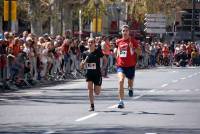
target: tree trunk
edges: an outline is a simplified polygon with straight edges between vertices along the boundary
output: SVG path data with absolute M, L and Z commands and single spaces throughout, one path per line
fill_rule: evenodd
M 40 17 L 41 16 L 40 11 L 40 6 L 39 8 L 40 0 L 29 0 L 30 4 L 29 13 L 31 17 L 31 31 L 33 34 L 40 35 L 42 34 L 42 21 Z
M 50 26 L 50 32 L 52 35 L 56 35 L 61 33 L 61 20 L 62 16 L 61 18 L 61 12 L 60 5 L 61 3 L 62 5 L 61 0 L 51 0 L 51 11 Z
M 62 20 L 64 21 L 63 24 L 63 28 L 64 32 L 66 30 L 71 30 L 72 32 L 72 7 L 71 6 L 73 5 L 66 3 L 65 4 L 63 16 L 64 19 Z
M 42 24 L 41 20 L 32 20 L 31 23 L 31 33 L 32 33 L 38 36 L 42 35 L 43 31 L 42 28 Z
M 2 19 L 1 20 L 2 16 L 0 16 L 0 33 L 2 33 L 3 32 L 2 27 L 3 26 Z

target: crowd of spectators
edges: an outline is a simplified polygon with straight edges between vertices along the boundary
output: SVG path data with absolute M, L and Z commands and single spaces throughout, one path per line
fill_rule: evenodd
M 80 40 L 77 38 L 64 37 L 59 35 L 55 36 L 51 36 L 47 34 L 39 37 L 31 33 L 25 31 L 20 35 L 9 32 L 5 32 L 1 38 L 0 36 L 0 87 L 9 88 L 10 85 L 14 85 L 18 87 L 35 85 L 34 84 L 50 80 L 57 81 L 70 78 L 82 78 L 84 74 L 84 71 L 80 70 L 79 66 L 81 58 L 82 53 L 87 50 L 87 37 Z M 143 42 L 140 42 L 141 49 L 142 51 L 142 55 L 138 56 L 138 61 L 137 68 L 149 68 L 159 66 L 161 65 L 166 66 L 173 65 L 180 66 L 184 66 L 188 65 L 192 66 L 196 66 L 200 65 L 200 49 L 199 45 L 191 42 L 182 42 L 178 44 L 172 45 L 164 43 L 158 42 L 152 42 L 151 44 Z M 115 72 L 115 56 L 116 46 L 115 42 L 116 38 L 114 37 L 96 37 L 95 39 L 97 48 L 102 50 L 104 56 L 101 60 L 101 64 L 102 72 L 103 77 L 108 77 L 108 72 Z
M 146 68 L 158 66 L 170 66 L 174 65 L 178 67 L 183 66 L 181 67 L 190 66 L 199 66 L 200 64 L 200 44 L 199 44 L 192 42 L 186 42 L 182 41 L 182 42 L 174 44 L 170 44 L 158 42 L 152 42 L 151 44 L 143 42 L 141 42 L 142 55 L 138 57 L 138 67 L 142 68 Z

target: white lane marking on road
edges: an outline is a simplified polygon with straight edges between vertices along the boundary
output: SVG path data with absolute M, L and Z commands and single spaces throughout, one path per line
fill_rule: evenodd
M 188 75 L 190 76 L 186 76 L 189 78 L 193 77 L 193 75 Z
M 200 92 L 200 89 L 194 89 L 194 91 L 198 92 L 199 90 Z
M 183 80 L 187 78 L 185 77 L 181 77 L 183 78 L 179 78 Z
M 186 89 L 184 90 L 180 90 L 183 92 L 190 92 L 192 90 Z
M 4 101 L 8 99 L 0 99 L 0 101 Z
M 168 84 L 163 84 L 161 87 L 163 88 L 164 87 L 168 86 Z
M 144 133 L 147 134 L 158 134 L 156 133 Z
M 144 96 L 144 94 L 140 95 L 135 97 L 133 97 L 133 101 L 134 100 L 138 99 Z
M 151 93 L 156 92 L 157 89 L 153 89 L 149 91 Z
M 170 89 L 172 90 L 168 90 L 168 92 L 178 92 L 176 90 Z
M 33 91 L 24 93 L 22 94 L 26 95 L 39 95 L 44 94 L 40 91 Z
M 98 113 L 93 113 L 87 116 L 83 117 L 82 117 L 74 121 L 76 121 L 77 122 L 85 120 L 93 117 L 98 115 Z
M 56 86 L 49 87 L 45 87 L 41 88 L 42 90 L 49 89 L 64 89 L 62 88 L 67 89 L 71 89 L 72 88 L 80 85 L 80 83 L 70 83 L 67 87 L 66 84 L 54 85 Z
M 57 132 L 50 130 L 49 131 L 42 133 L 45 134 L 52 134 Z
M 172 80 L 172 83 L 174 83 L 178 82 L 178 80 Z
M 144 96 L 146 94 L 142 94 L 138 96 L 131 98 L 134 100 L 138 99 Z M 116 104 L 108 107 L 106 108 L 110 109 L 117 108 L 118 105 Z M 154 92 L 159 89 L 153 89 L 147 92 Z
M 196 75 L 198 75 L 198 73 L 194 73 L 194 77 Z
M 172 71 L 174 73 L 178 71 Z

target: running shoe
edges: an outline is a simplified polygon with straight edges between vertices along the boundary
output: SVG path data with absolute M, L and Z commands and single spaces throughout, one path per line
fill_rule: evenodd
M 124 104 L 123 101 L 120 101 L 118 104 L 118 108 L 123 109 L 124 108 Z
M 94 111 L 95 111 L 95 110 L 94 106 L 92 106 L 87 110 L 91 112 Z
M 134 89 L 130 88 L 128 93 L 129 97 L 133 97 L 133 90 Z

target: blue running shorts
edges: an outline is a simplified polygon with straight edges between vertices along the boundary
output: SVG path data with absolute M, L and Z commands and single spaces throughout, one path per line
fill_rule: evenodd
M 131 67 L 117 67 L 117 72 L 122 72 L 127 78 L 131 80 L 134 79 L 135 75 L 135 66 Z

